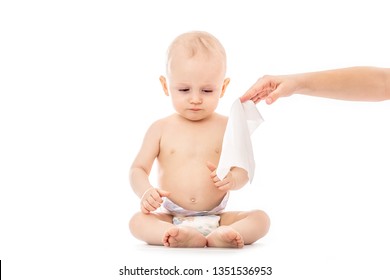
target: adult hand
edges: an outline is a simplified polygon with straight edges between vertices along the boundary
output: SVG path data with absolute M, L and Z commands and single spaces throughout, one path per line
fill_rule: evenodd
M 298 85 L 295 79 L 292 75 L 286 76 L 272 76 L 266 75 L 258 80 L 240 99 L 242 103 L 248 100 L 252 100 L 256 104 L 262 100 L 266 99 L 265 100 L 267 104 L 271 104 L 276 101 L 280 97 L 284 97 L 292 95 L 297 89 Z

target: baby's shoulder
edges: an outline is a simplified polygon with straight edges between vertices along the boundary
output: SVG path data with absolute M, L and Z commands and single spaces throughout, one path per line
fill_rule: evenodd
M 152 123 L 149 128 L 149 130 L 160 131 L 162 131 L 164 128 L 165 127 L 172 124 L 174 121 L 174 116 L 170 115 L 170 116 L 165 117 L 157 120 Z
M 228 121 L 228 117 L 223 115 L 221 115 L 217 113 L 215 113 L 214 116 L 214 121 L 223 125 L 226 125 Z

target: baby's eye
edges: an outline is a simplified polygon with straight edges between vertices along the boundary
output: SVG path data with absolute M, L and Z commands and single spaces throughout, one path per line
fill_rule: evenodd
M 206 93 L 211 93 L 214 91 L 210 89 L 204 89 L 203 92 Z
M 180 88 L 179 91 L 182 92 L 188 92 L 189 90 L 189 88 Z

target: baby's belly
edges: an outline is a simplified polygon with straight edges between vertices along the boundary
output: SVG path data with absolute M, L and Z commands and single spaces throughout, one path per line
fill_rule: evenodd
M 180 166 L 169 166 L 171 167 L 160 171 L 159 183 L 161 188 L 170 192 L 171 193 L 169 197 L 172 201 L 185 209 L 201 211 L 210 210 L 216 207 L 222 200 L 226 193 L 225 191 L 221 191 L 215 187 L 213 182 L 210 176 L 211 172 L 207 167 L 205 162 L 204 166 L 197 164 L 190 164 L 188 163 Z

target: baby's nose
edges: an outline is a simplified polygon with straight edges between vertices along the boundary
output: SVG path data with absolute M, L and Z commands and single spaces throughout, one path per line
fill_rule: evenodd
M 202 99 L 200 95 L 201 94 L 195 93 L 194 92 L 191 96 L 190 101 L 192 103 L 198 104 L 202 103 Z

